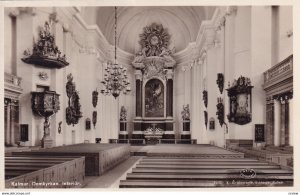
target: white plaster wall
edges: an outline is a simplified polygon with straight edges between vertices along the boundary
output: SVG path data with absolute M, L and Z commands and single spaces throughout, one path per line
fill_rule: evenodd
M 17 17 L 17 32 L 22 32 L 22 34 L 18 33 L 17 34 L 17 75 L 21 77 L 22 79 L 21 87 L 23 88 L 23 92 L 20 96 L 19 101 L 20 105 L 19 120 L 20 124 L 29 124 L 29 141 L 24 145 L 41 145 L 38 142 L 41 132 L 39 125 L 36 124 L 36 122 L 41 123 L 40 117 L 38 118 L 33 115 L 31 107 L 31 92 L 36 90 L 35 86 L 36 86 L 31 75 L 33 75 L 34 71 L 34 66 L 25 63 L 21 61 L 23 54 L 24 50 L 28 48 L 32 48 L 32 41 L 33 37 L 32 32 L 34 28 L 32 16 L 30 15 L 24 14 Z
M 128 134 L 132 135 L 133 125 L 132 121 L 134 120 L 136 112 L 135 113 L 136 109 L 135 104 L 136 98 L 135 100 L 136 90 L 135 82 L 134 69 L 131 65 L 125 65 L 125 66 L 127 69 L 127 73 L 130 84 L 131 92 L 125 95 L 122 92 L 119 97 L 119 103 L 118 112 L 117 117 L 118 115 L 118 121 L 121 121 L 120 120 L 120 115 L 121 107 L 124 106 L 127 111 L 127 130 Z M 119 133 L 119 122 L 118 123 L 118 129 L 116 129 Z
M 228 83 L 232 83 L 233 82 L 234 74 L 234 66 L 233 68 L 234 60 L 234 51 L 233 53 L 234 44 L 235 30 L 235 20 L 236 14 L 232 14 L 226 17 L 226 24 L 224 28 L 225 33 L 224 42 L 225 51 L 224 52 L 225 56 L 224 57 L 225 64 L 224 71 L 224 93 L 226 94 L 224 103 L 225 109 L 225 120 L 228 125 L 228 133 L 224 136 L 226 136 L 226 139 L 234 139 L 232 131 L 235 127 L 235 124 L 229 122 L 227 118 L 227 114 L 229 113 L 229 100 L 226 89 L 228 88 Z
M 271 24 L 272 16 L 272 11 L 271 6 L 254 6 L 251 10 L 251 72 L 251 82 L 254 87 L 252 90 L 252 126 L 252 139 L 254 139 L 255 124 L 266 124 L 266 100 L 265 92 L 262 87 L 264 80 L 262 73 L 271 67 L 272 57 L 271 38 L 272 28 Z
M 174 88 L 173 95 L 174 93 L 173 105 L 174 111 L 173 109 L 173 114 L 175 123 L 174 124 L 175 138 L 179 139 L 180 138 L 180 134 L 182 130 L 182 121 L 181 112 L 185 103 L 185 85 L 186 87 L 185 73 L 182 68 L 183 64 L 176 66 L 174 73 L 174 82 L 173 84 Z
M 279 53 L 278 62 L 282 61 L 283 60 L 293 53 L 293 36 L 289 37 L 287 36 L 287 32 L 289 31 L 293 31 L 293 7 L 291 6 L 280 6 L 279 9 Z
M 36 85 L 50 86 L 50 90 L 55 90 L 60 96 L 60 110 L 51 119 L 51 136 L 54 141 L 54 146 L 66 145 L 74 143 L 82 143 L 86 140 L 93 143 L 96 136 L 102 138 L 103 142 L 108 142 L 108 138 L 117 138 L 118 134 L 118 112 L 119 100 L 114 100 L 111 96 L 103 98 L 99 92 L 99 99 L 97 108 L 93 108 L 92 103 L 92 91 L 96 90 L 102 77 L 97 71 L 101 68 L 103 59 L 97 59 L 97 57 L 102 58 L 93 54 L 80 53 L 79 48 L 86 45 L 79 45 L 82 43 L 93 43 L 95 48 L 99 47 L 93 37 L 99 36 L 84 29 L 77 21 L 73 21 L 58 9 L 59 22 L 55 24 L 55 28 L 52 29 L 55 34 L 57 47 L 67 56 L 67 60 L 70 64 L 66 67 L 61 69 L 49 69 L 23 63 L 20 59 L 23 57 L 23 51 L 28 48 L 31 49 L 33 41 L 38 39 L 38 35 L 39 27 L 44 25 L 45 21 L 48 21 L 50 12 L 51 14 L 54 9 L 45 7 L 46 8 L 37 8 L 34 16 L 30 14 L 21 14 L 17 19 L 17 32 L 22 32 L 17 34 L 17 65 L 17 75 L 22 77 L 22 83 L 23 93 L 20 97 L 20 124 L 29 124 L 29 141 L 26 145 L 34 146 L 39 145 L 43 135 L 43 127 L 44 119 L 33 114 L 31 110 L 31 91 L 36 91 Z M 76 125 L 66 125 L 65 110 L 68 105 L 68 100 L 65 87 L 67 80 L 67 74 L 72 73 L 76 85 L 76 89 L 79 93 L 82 114 L 83 116 Z M 92 120 L 92 113 L 95 109 L 98 113 L 96 128 L 92 128 L 90 131 L 85 130 L 85 120 L 88 116 Z M 6 65 L 6 72 L 11 73 L 11 53 L 7 52 L 5 55 Z M 62 27 L 64 23 L 72 24 L 73 33 L 64 32 Z M 39 72 L 46 72 L 49 77 L 46 81 L 40 80 L 38 76 Z M 61 129 L 62 133 L 58 134 L 58 123 L 62 121 Z M 130 107 L 132 106 L 133 98 L 132 94 L 128 100 Z M 7 16 L 4 21 L 9 24 L 10 18 Z M 74 131 L 75 138 L 75 142 L 71 140 Z M 9 27 L 5 34 L 11 34 Z M 9 45 L 11 40 L 7 39 L 6 44 Z
M 238 79 L 241 75 L 246 77 L 250 77 L 252 82 L 251 73 L 251 53 L 250 49 L 251 45 L 251 7 L 247 6 L 241 6 L 243 7 L 238 7 L 237 12 L 234 17 L 234 32 L 233 63 L 228 66 L 229 70 L 234 73 L 233 74 L 230 82 L 232 83 L 234 79 Z M 236 124 L 230 124 L 229 134 L 231 139 L 252 139 L 252 125 L 253 124 L 249 123 L 241 126 Z
M 5 9 L 4 12 L 4 38 L 5 36 L 4 43 L 4 72 L 9 73 L 11 74 L 12 72 L 12 35 L 12 27 L 11 18 L 9 15 L 10 11 L 9 9 Z

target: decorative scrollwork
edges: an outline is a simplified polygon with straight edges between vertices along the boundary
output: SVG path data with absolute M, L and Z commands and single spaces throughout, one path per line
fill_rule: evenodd
M 58 129 L 58 133 L 61 134 L 61 130 L 62 132 L 61 127 L 62 121 L 60 121 L 58 125 L 59 125 Z
M 204 116 L 206 129 L 207 129 L 208 119 L 208 115 L 207 111 L 204 111 Z
M 208 94 L 207 90 L 203 90 L 203 99 L 205 107 L 207 108 L 208 102 Z
M 78 91 L 76 91 L 76 87 L 74 81 L 73 83 L 73 78 L 72 74 L 69 74 L 67 77 L 68 81 L 66 85 L 66 89 L 67 95 L 69 99 L 68 103 L 68 107 L 66 109 L 66 121 L 68 125 L 70 125 L 72 124 L 73 126 L 78 123 L 79 120 L 82 116 L 82 114 L 80 110 L 81 106 L 79 102 L 80 97 L 79 99 Z
M 98 99 L 98 94 L 100 94 L 96 91 L 93 91 L 92 96 L 92 102 L 94 109 L 97 105 Z
M 145 77 L 149 79 L 154 76 L 158 76 L 164 79 L 166 74 L 166 69 L 173 68 L 177 62 L 173 59 L 172 54 L 175 53 L 175 48 L 171 49 L 172 50 L 168 49 L 170 36 L 161 24 L 152 23 L 150 26 L 145 26 L 142 34 L 140 34 L 140 40 L 139 42 L 141 46 L 141 50 L 137 53 L 132 63 L 135 68 L 143 71 Z
M 219 121 L 221 127 L 223 126 L 224 122 L 224 109 L 223 100 L 222 98 L 218 98 L 217 110 L 216 114 Z
M 92 120 L 94 127 L 95 128 L 97 121 L 97 111 L 93 111 L 93 116 Z
M 224 86 L 224 75 L 222 73 L 218 73 L 217 76 L 217 82 L 216 80 L 220 93 L 222 94 Z
M 144 56 L 148 57 L 151 56 L 158 56 L 162 53 L 163 49 L 164 48 L 168 48 L 169 44 L 170 36 L 165 28 L 160 24 L 153 23 L 149 26 L 145 26 L 143 30 L 144 30 L 142 34 L 140 34 L 140 38 L 141 38 L 139 42 L 142 48 L 142 53 L 143 51 Z

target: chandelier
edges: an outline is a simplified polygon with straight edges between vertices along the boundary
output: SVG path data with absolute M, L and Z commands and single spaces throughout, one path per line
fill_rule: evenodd
M 101 90 L 101 93 L 105 95 L 113 95 L 116 99 L 120 94 L 122 91 L 125 95 L 126 94 L 131 91 L 130 87 L 129 86 L 130 83 L 127 75 L 126 72 L 127 69 L 121 65 L 120 66 L 117 62 L 117 53 L 116 55 L 117 48 L 116 44 L 117 40 L 117 7 L 115 7 L 115 23 L 114 27 L 115 33 L 115 37 L 114 41 L 115 45 L 115 55 L 114 64 L 108 62 L 107 65 L 104 70 L 105 70 L 104 79 L 104 80 L 100 82 L 104 85 L 104 89 Z

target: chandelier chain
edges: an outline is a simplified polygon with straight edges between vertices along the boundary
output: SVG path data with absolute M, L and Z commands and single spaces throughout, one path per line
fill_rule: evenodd
M 115 7 L 115 16 L 114 33 L 115 37 L 114 38 L 114 44 L 115 48 L 114 53 L 115 54 L 114 58 L 115 62 L 114 63 L 108 62 L 107 65 L 104 70 L 105 70 L 104 79 L 104 80 L 100 82 L 104 85 L 104 89 L 101 90 L 101 93 L 105 95 L 113 95 L 115 98 L 119 96 L 120 92 L 122 92 L 126 94 L 131 91 L 130 87 L 129 86 L 130 83 L 128 77 L 126 73 L 126 68 L 121 65 L 120 66 L 117 62 L 117 7 Z
M 115 20 L 114 29 L 115 33 L 114 31 L 115 35 L 114 39 L 115 38 L 114 42 L 115 44 L 115 64 L 117 64 L 116 60 L 117 56 L 117 8 L 115 5 Z

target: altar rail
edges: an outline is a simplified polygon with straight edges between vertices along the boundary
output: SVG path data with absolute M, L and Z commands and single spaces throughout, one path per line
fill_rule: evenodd
M 197 140 L 195 139 L 159 139 L 158 142 L 158 144 L 197 144 Z M 145 145 L 146 143 L 145 139 L 109 139 L 109 143 L 113 143 L 130 144 Z

